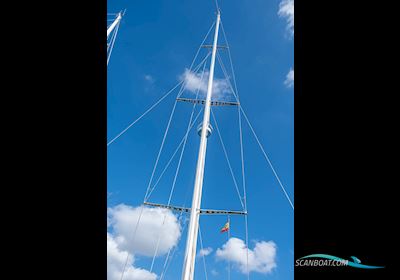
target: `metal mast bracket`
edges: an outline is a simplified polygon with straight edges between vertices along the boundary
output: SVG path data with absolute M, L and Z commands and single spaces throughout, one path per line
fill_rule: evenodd
M 241 103 L 230 101 L 221 101 L 213 100 L 215 101 L 211 101 L 211 106 L 237 106 Z M 194 104 L 205 104 L 205 100 L 196 99 L 186 98 L 178 98 L 175 100 L 182 102 L 188 102 Z
M 219 49 L 228 49 L 228 46 L 223 45 L 222 45 L 215 46 Z M 211 48 L 212 50 L 213 46 L 214 45 L 202 45 L 202 48 Z
M 220 210 L 204 209 L 200 209 L 200 214 L 205 215 L 247 215 L 247 212 L 231 210 Z M 191 208 L 182 207 L 174 206 L 170 205 L 170 206 L 162 204 L 153 203 L 149 202 L 144 202 L 144 205 L 156 207 L 173 210 L 175 211 L 189 213 L 191 210 Z

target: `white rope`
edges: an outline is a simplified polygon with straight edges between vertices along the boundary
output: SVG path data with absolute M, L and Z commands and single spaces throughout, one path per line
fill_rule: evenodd
M 183 91 L 185 87 L 185 83 L 183 83 L 180 90 L 177 95 L 177 97 L 175 100 L 173 108 L 168 124 L 166 132 L 165 132 L 163 140 L 158 154 L 157 157 L 152 173 L 147 189 L 145 197 L 147 197 L 154 177 L 155 171 L 157 167 L 160 156 L 163 149 L 164 144 L 167 134 L 172 118 L 172 116 L 174 112 L 178 101 L 177 100 L 177 99 L 181 94 Z M 208 57 L 209 53 L 207 56 Z
M 217 53 L 218 61 L 220 65 L 226 79 L 227 80 L 232 92 L 234 95 L 236 100 L 239 104 L 238 113 L 239 126 L 240 142 L 241 159 L 242 167 L 242 180 L 244 196 L 243 198 L 244 200 L 245 210 L 247 213 L 247 207 L 246 186 L 244 164 L 243 141 L 241 119 L 241 113 L 240 115 L 241 107 L 240 102 L 238 94 L 236 95 L 231 83 L 231 82 L 221 58 L 218 52 Z M 250 279 L 248 255 L 248 219 L 247 215 L 245 215 L 245 234 L 246 256 L 246 272 L 247 280 L 249 280 Z M 233 66 L 231 61 L 232 73 L 233 71 Z M 225 40 L 228 45 L 226 38 L 225 39 Z M 234 74 L 233 72 L 233 77 L 235 77 Z M 228 52 L 229 50 L 229 45 L 228 47 Z M 235 86 L 236 88 L 236 83 Z
M 192 67 L 202 47 L 202 46 L 207 38 L 210 32 L 214 26 L 215 25 L 215 21 L 214 21 L 211 26 L 204 38 L 199 47 L 195 55 L 195 57 L 191 64 L 190 68 L 189 69 L 190 71 Z
M 294 206 L 283 185 L 271 162 L 264 149 L 255 132 L 249 120 L 248 119 L 240 102 L 238 93 L 236 90 L 236 94 L 230 82 L 229 76 L 227 76 L 225 68 L 223 65 L 222 61 L 218 53 L 218 60 L 221 65 L 221 67 L 227 80 L 232 92 L 235 96 L 236 100 L 239 104 L 240 111 L 242 112 L 257 142 L 273 172 L 280 186 L 283 191 L 293 210 L 294 210 Z M 233 77 L 235 77 L 233 69 L 233 64 L 231 65 L 232 69 Z M 229 46 L 228 48 L 228 53 L 229 51 Z
M 183 156 L 184 151 L 186 146 L 188 135 L 191 127 L 195 109 L 197 104 L 195 103 L 194 102 L 192 109 L 191 116 L 190 114 L 190 119 L 187 126 L 185 138 L 183 145 L 178 163 L 178 164 L 174 178 L 174 179 L 170 195 L 168 200 L 168 204 L 167 204 L 169 207 L 172 198 L 172 194 L 175 187 L 176 182 L 177 178 L 180 168 L 181 163 Z M 200 88 L 200 85 L 203 79 L 204 74 L 206 65 L 206 63 L 205 62 L 203 69 L 201 77 L 200 82 L 197 89 L 196 90 L 196 100 L 198 97 L 199 92 Z
M 162 271 L 160 275 L 160 280 L 164 280 L 163 279 L 168 269 L 171 262 L 178 247 L 179 246 L 174 246 L 172 253 L 173 254 L 170 254 L 171 250 L 170 248 L 169 250 L 165 260 Z M 185 230 L 188 223 L 188 221 L 186 218 L 183 222 L 182 233 L 183 234 Z M 178 220 L 179 224 L 182 224 L 183 211 L 180 211 L 179 217 Z M 182 208 L 184 208 L 186 204 L 187 200 L 187 194 L 185 197 L 185 199 Z M 187 188 L 187 193 L 185 193 L 188 194 L 189 186 Z M 197 118 L 197 116 L 196 118 L 193 122 L 194 124 Z M 203 108 L 198 112 L 200 113 L 203 109 Z
M 171 93 L 180 85 L 185 82 L 183 81 L 182 81 L 177 84 L 163 96 L 154 104 L 139 117 L 136 119 L 123 130 L 116 136 L 110 141 L 107 144 L 108 147 L 111 144 L 121 136 L 130 128 L 135 124 L 155 107 Z M 195 67 L 193 71 L 195 71 L 196 72 L 202 65 L 206 60 L 209 57 L 210 53 L 202 60 L 202 61 L 200 64 Z
M 145 197 L 146 198 L 148 190 L 154 175 L 154 172 L 156 168 L 158 163 L 159 157 L 163 148 L 165 142 L 166 136 L 168 132 L 173 115 L 176 107 L 177 102 L 176 99 L 172 110 L 170 116 L 164 135 L 159 152 L 157 158 L 155 165 L 153 169 L 152 175 L 150 180 L 149 185 L 146 192 Z M 132 241 L 132 243 L 134 243 L 136 235 L 136 233 L 142 213 L 144 206 L 142 206 L 142 210 L 139 216 L 138 222 L 137 222 L 133 236 Z M 120 280 L 122 280 L 126 269 L 126 267 L 128 260 L 130 254 L 127 251 L 127 255 L 123 270 L 121 274 L 121 276 Z
M 230 239 L 231 235 L 230 231 L 231 233 L 231 226 L 230 219 L 230 215 L 228 215 L 228 226 L 229 224 L 228 233 L 228 242 Z M 228 263 L 228 280 L 232 279 L 231 278 L 231 261 L 229 258 Z
M 182 148 L 179 159 L 175 174 L 169 195 L 167 206 L 171 206 L 170 205 L 175 187 L 181 164 L 187 141 L 188 135 L 191 127 L 195 109 L 197 104 L 195 102 L 192 107 L 192 111 L 188 123 L 184 139 L 183 147 Z M 157 245 L 154 253 L 150 269 L 150 272 L 152 272 L 153 267 L 158 250 L 162 232 L 161 230 L 165 223 L 166 217 L 166 212 L 164 215 L 163 222 L 160 229 L 158 237 Z M 201 77 L 200 82 L 203 80 L 204 73 L 205 71 L 206 63 L 204 63 L 203 69 Z M 196 91 L 196 99 L 197 99 L 200 87 L 200 83 Z
M 245 215 L 245 229 L 246 253 L 246 272 L 247 280 L 251 279 L 250 278 L 249 263 L 248 250 L 249 252 L 248 243 L 248 215 Z
M 213 1 L 215 2 L 216 7 L 217 11 L 220 11 L 218 3 L 218 0 Z
M 205 279 L 208 280 L 207 273 L 205 258 L 204 254 L 202 254 L 203 263 L 205 276 Z M 204 250 L 203 246 L 202 237 L 200 225 L 199 223 L 199 238 L 201 249 L 202 250 Z
M 167 126 L 165 131 L 161 145 L 157 156 L 149 182 L 145 196 L 146 197 L 147 197 L 152 181 L 154 177 L 155 171 L 157 167 L 159 159 L 163 149 L 167 134 L 168 134 L 169 129 L 175 109 L 177 104 L 177 100 L 175 98 L 175 100 L 172 111 L 171 112 Z M 179 96 L 179 93 L 178 94 Z
M 107 59 L 107 67 L 111 56 L 111 55 L 114 45 L 116 39 L 120 24 L 120 22 L 118 22 L 117 26 L 112 38 L 112 41 L 109 53 Z
M 162 229 L 165 223 L 166 218 L 166 214 L 165 212 L 162 224 L 159 231 L 157 243 L 154 254 L 152 260 L 152 262 L 150 268 L 150 274 L 153 270 L 153 268 L 154 264 L 156 255 L 157 255 L 160 242 L 161 238 Z
M 179 246 L 175 246 L 172 252 L 172 254 L 168 254 L 166 259 L 164 263 L 164 266 L 162 272 L 160 276 L 160 280 L 163 280 L 170 265 L 174 256 L 176 251 L 177 251 L 178 247 Z M 184 232 L 188 223 L 187 220 L 184 220 L 182 231 L 182 233 Z M 180 214 L 182 217 L 183 212 L 181 210 Z M 168 258 L 169 256 L 169 260 Z
M 132 244 L 135 240 L 136 234 L 140 220 L 142 216 L 144 208 L 144 206 L 141 206 L 141 210 L 135 227 L 134 232 L 132 239 Z M 120 280 L 122 280 L 125 272 L 128 261 L 130 254 L 127 250 L 127 255 L 125 261 L 121 275 L 121 276 Z
M 283 185 L 270 160 L 265 151 L 256 134 L 242 107 L 240 105 L 240 108 L 251 130 L 264 156 L 272 170 L 280 186 L 283 191 L 293 210 L 294 210 L 294 206 Z
M 228 49 L 228 55 L 232 72 L 233 79 L 235 88 L 235 93 L 236 91 L 239 97 L 236 81 L 235 74 L 233 65 L 233 61 L 231 56 L 229 44 L 227 39 L 225 31 L 223 25 L 223 24 L 221 20 L 221 25 L 223 33 L 224 38 Z
M 146 191 L 145 197 L 146 199 L 153 177 L 154 177 L 154 173 L 158 163 L 159 157 L 163 148 L 166 136 L 168 132 L 171 121 L 176 107 L 177 101 L 175 98 L 175 102 L 168 123 L 159 152 L 150 180 L 149 184 Z M 190 72 L 197 57 L 200 50 L 208 35 L 215 23 L 213 23 L 207 34 L 200 45 L 193 60 L 189 69 Z M 121 280 L 122 280 L 126 269 L 126 267 L 128 260 L 130 254 L 127 251 L 127 255 L 121 276 Z M 133 241 L 135 240 L 136 234 L 136 233 L 143 210 L 143 206 L 140 215 L 138 221 L 135 227 L 135 230 L 133 236 Z M 179 97 L 181 93 L 182 93 L 184 88 L 184 84 L 183 83 L 181 89 L 178 93 L 177 97 Z M 208 57 L 210 53 L 209 52 L 206 58 Z M 190 126 L 190 121 L 189 124 Z
M 243 143 L 243 139 L 242 126 L 241 119 L 240 108 L 239 106 L 238 113 L 239 130 L 240 138 L 240 148 L 241 156 L 242 176 L 242 181 L 244 193 L 244 198 L 245 210 L 247 213 L 247 194 L 246 190 L 245 169 L 244 158 Z M 245 216 L 245 229 L 246 249 L 246 270 L 247 280 L 251 279 L 250 278 L 249 267 L 249 250 L 248 245 L 249 247 L 248 240 L 248 218 L 246 214 Z M 240 107 L 240 102 L 239 105 Z
M 180 85 L 184 82 L 182 81 L 181 81 L 171 89 L 155 103 L 148 109 L 139 117 L 136 119 L 123 130 L 116 136 L 110 141 L 107 143 L 107 147 L 108 146 L 114 142 L 116 140 L 123 134 L 131 127 L 136 123 L 148 113 L 155 107 L 163 100 Z
M 223 149 L 228 166 L 234 183 L 237 193 L 239 197 L 240 202 L 244 211 L 246 211 L 245 209 L 245 205 L 243 204 L 242 197 L 240 193 L 236 179 L 234 175 L 226 149 L 220 132 L 218 124 L 213 111 L 211 107 L 211 113 L 215 124 L 220 141 L 221 144 Z
M 238 93 L 236 96 L 237 89 L 234 72 L 233 70 L 233 66 L 230 54 L 228 42 L 225 35 L 224 30 L 223 32 L 228 49 L 229 56 L 231 63 L 231 67 L 236 90 L 232 86 L 229 76 L 227 73 L 226 69 L 218 52 L 217 53 L 217 58 L 222 70 L 224 75 L 237 102 L 239 103 L 238 114 L 240 141 L 241 164 L 242 168 L 242 180 L 244 196 L 243 195 L 244 205 L 245 210 L 247 213 L 247 206 L 246 187 L 244 163 L 243 142 L 243 138 L 241 120 L 241 115 L 240 113 L 241 107 Z M 247 280 L 251 279 L 250 278 L 249 267 L 249 261 L 248 234 L 248 218 L 245 214 L 245 234 L 246 256 L 246 272 Z
M 158 184 L 161 179 L 171 163 L 179 149 L 181 147 L 185 140 L 185 137 L 188 137 L 185 134 L 177 148 L 175 150 L 169 161 L 167 163 L 160 175 L 149 192 L 145 200 L 147 202 L 150 197 L 155 188 Z M 192 128 L 203 110 L 203 108 L 202 107 L 193 121 L 191 125 L 190 129 Z

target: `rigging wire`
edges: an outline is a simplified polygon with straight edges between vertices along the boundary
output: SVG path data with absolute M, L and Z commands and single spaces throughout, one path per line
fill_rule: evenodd
M 244 197 L 243 195 L 244 207 L 246 213 L 247 211 L 247 206 L 246 187 L 244 163 L 243 142 L 243 138 L 241 120 L 241 115 L 240 113 L 241 107 L 239 99 L 239 96 L 235 94 L 235 90 L 233 88 L 226 70 L 221 58 L 218 52 L 217 51 L 217 56 L 219 64 L 220 64 L 221 68 L 231 90 L 234 95 L 236 100 L 238 103 L 238 117 L 239 125 L 240 147 L 241 160 L 242 174 L 242 181 L 243 189 Z M 248 265 L 248 218 L 246 214 L 245 217 L 245 234 L 246 256 L 246 272 L 247 280 L 251 279 L 250 278 L 250 275 Z M 228 43 L 225 37 L 226 44 L 228 45 Z M 228 47 L 228 51 L 229 49 L 229 45 Z
M 217 11 L 220 11 L 218 3 L 218 0 L 214 0 L 216 7 Z
M 283 185 L 271 162 L 255 132 L 242 107 L 240 108 L 256 140 L 264 156 L 272 170 L 279 184 L 285 195 L 293 210 L 294 210 L 294 206 Z
M 160 280 L 162 280 L 164 276 L 167 271 L 170 264 L 171 263 L 178 246 L 175 246 L 171 256 L 170 255 L 170 259 L 168 261 L 167 266 L 165 266 L 165 262 L 161 275 L 160 276 Z M 186 193 L 183 205 L 182 204 L 182 208 L 185 208 L 188 198 L 189 190 L 189 184 L 186 189 Z M 182 231 L 182 233 L 184 232 L 189 220 L 190 219 L 184 219 Z M 183 211 L 181 211 L 180 214 L 180 219 L 182 219 Z M 168 253 L 166 260 L 165 260 L 167 263 L 167 259 L 169 255 Z M 201 108 L 200 112 L 204 109 L 202 108 Z M 195 121 L 192 122 L 195 123 Z
M 175 187 L 180 168 L 187 141 L 188 135 L 191 128 L 193 118 L 195 110 L 197 104 L 195 102 L 192 107 L 192 111 L 190 117 L 187 127 L 183 145 L 180 155 L 174 178 L 171 188 L 168 200 L 167 206 L 171 206 L 170 205 Z M 166 218 L 166 214 L 164 214 L 163 222 L 160 229 L 158 237 L 157 246 L 156 246 L 151 265 L 150 270 L 151 273 L 153 268 L 153 267 L 155 260 L 155 258 L 158 252 L 158 249 L 161 237 L 161 230 L 165 223 Z M 203 67 L 203 69 L 201 77 L 200 82 L 203 80 L 204 72 L 205 72 L 206 62 Z M 197 99 L 200 87 L 200 83 L 199 82 L 199 86 L 197 89 L 196 95 L 196 99 Z
M 111 144 L 121 136 L 130 128 L 135 124 L 148 113 L 153 109 L 163 100 L 179 86 L 183 83 L 185 82 L 183 81 L 181 81 L 177 84 L 164 95 L 155 103 L 150 107 L 140 116 L 131 123 L 123 130 L 118 134 L 111 140 L 107 143 L 107 146 L 111 145 Z M 194 71 L 197 71 L 202 65 L 206 60 L 209 57 L 210 53 L 202 60 L 202 62 L 194 68 Z
M 231 234 L 230 232 L 231 230 L 230 216 L 228 213 L 228 226 L 229 224 L 228 233 L 228 241 L 230 240 Z M 231 261 L 229 258 L 228 263 L 228 280 L 232 279 L 231 278 Z
M 243 141 L 242 124 L 241 119 L 240 106 L 240 102 L 238 101 L 239 102 L 238 115 L 239 128 L 240 144 L 241 162 L 242 170 L 242 181 L 244 193 L 244 198 L 245 210 L 247 213 L 247 194 L 246 190 L 245 169 L 244 158 Z M 249 251 L 248 244 L 248 215 L 245 215 L 245 231 L 246 251 L 246 272 L 247 280 L 251 279 L 250 278 L 249 265 L 249 254 L 248 249 Z
M 235 92 L 230 81 L 229 77 L 226 73 L 226 70 L 224 66 L 218 53 L 217 51 L 218 62 L 222 64 L 221 67 L 223 70 L 225 76 L 233 94 L 235 96 L 236 100 L 239 104 L 240 111 L 242 112 L 259 146 L 273 173 L 281 188 L 285 195 L 293 210 L 294 210 L 294 206 L 288 194 L 272 164 L 271 160 L 270 160 L 256 134 L 254 129 L 246 115 L 242 105 L 241 104 L 239 100 L 238 92 L 235 93 Z M 229 51 L 229 46 L 228 49 Z
M 176 98 L 175 101 L 173 109 L 171 113 L 170 117 L 164 136 L 160 149 L 159 153 L 157 157 L 155 165 L 153 169 L 149 184 L 146 191 L 144 198 L 145 199 L 148 193 L 152 180 L 154 176 L 154 172 L 157 166 L 159 158 L 160 155 L 165 141 L 165 138 L 169 129 L 169 126 L 172 119 L 173 114 L 175 110 L 177 102 Z M 189 69 L 190 72 L 196 59 L 202 46 L 215 23 L 216 22 L 214 22 L 200 45 L 193 60 Z M 136 224 L 134 234 L 132 240 L 132 244 L 134 241 L 136 236 L 136 232 L 143 212 L 143 205 L 139 216 L 138 221 Z M 127 251 L 127 256 L 125 261 L 120 280 L 122 280 L 126 269 L 126 267 L 128 260 L 130 254 Z M 177 97 L 179 97 L 181 93 L 182 93 L 184 88 L 184 84 L 183 83 L 181 89 L 178 93 Z M 208 53 L 207 58 L 209 55 Z
M 156 168 L 157 168 L 159 159 L 162 152 L 165 141 L 173 115 L 174 114 L 177 103 L 177 98 L 181 95 L 185 88 L 186 83 L 183 83 L 179 92 L 178 93 L 174 103 L 174 105 L 169 119 L 166 131 L 165 131 L 162 143 L 158 154 L 157 157 L 152 173 L 147 189 L 145 196 L 145 198 L 147 197 L 153 180 Z
M 203 263 L 205 276 L 205 280 L 208 280 L 207 273 L 205 258 L 205 256 L 206 255 L 202 254 Z M 204 250 L 202 239 L 201 229 L 200 226 L 200 222 L 199 225 L 199 238 L 201 249 L 202 250 Z
M 212 108 L 211 107 L 211 111 L 212 117 L 214 121 L 219 138 L 220 142 L 222 146 L 225 157 L 231 174 L 236 190 L 239 197 L 239 198 L 243 211 L 247 211 L 245 209 L 245 205 L 243 204 L 242 197 L 240 193 L 238 185 L 232 169 L 228 155 L 223 141 L 215 115 Z
M 172 161 L 179 149 L 181 147 L 185 140 L 185 137 L 188 137 L 185 134 L 177 148 L 175 150 L 169 161 L 167 163 L 160 175 L 151 189 L 145 200 L 146 202 L 149 199 L 156 186 L 157 186 L 159 182 L 168 168 Z M 193 128 L 194 125 L 203 110 L 203 108 L 201 108 L 192 123 L 190 128 Z
M 110 50 L 108 54 L 107 61 L 107 67 L 111 56 L 111 54 L 113 50 L 114 44 L 116 39 L 120 24 L 120 23 L 119 21 L 116 27 L 115 31 L 112 38 Z
M 162 272 L 160 275 L 160 280 L 163 280 L 171 263 L 174 256 L 178 248 L 178 246 L 175 246 L 172 252 L 172 254 L 168 255 L 169 259 L 167 258 L 166 258 Z M 182 233 L 184 232 L 188 223 L 188 221 L 186 218 L 183 223 Z M 182 210 L 181 213 L 182 214 L 183 214 Z

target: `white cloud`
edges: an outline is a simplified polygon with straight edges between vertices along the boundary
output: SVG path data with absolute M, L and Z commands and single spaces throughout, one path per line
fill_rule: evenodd
M 156 81 L 155 80 L 151 75 L 147 74 L 144 76 L 144 79 L 151 84 L 152 84 Z
M 185 69 L 184 73 L 180 77 L 180 79 L 185 81 L 185 89 L 195 94 L 198 89 L 200 94 L 205 97 L 207 90 L 209 73 L 208 71 L 204 71 L 203 78 L 201 73 L 195 73 L 187 69 Z M 223 99 L 227 93 L 231 93 L 230 87 L 226 79 L 222 79 L 214 78 L 213 83 L 213 90 L 212 94 L 214 99 Z
M 287 22 L 287 29 L 291 36 L 293 36 L 294 32 L 294 0 L 282 0 L 279 5 L 279 9 L 278 14 L 279 16 L 285 18 Z
M 212 268 L 211 273 L 213 276 L 218 276 L 219 274 L 217 270 L 213 269 Z
M 266 274 L 271 272 L 276 266 L 276 252 L 277 248 L 276 244 L 272 241 L 262 241 L 260 242 L 256 242 L 253 250 L 249 248 L 248 253 L 248 267 L 250 272 L 252 271 Z M 217 259 L 223 260 L 230 261 L 243 273 L 247 272 L 247 265 L 246 247 L 244 241 L 240 239 L 236 238 L 230 238 L 222 247 L 222 249 L 217 249 L 216 253 Z
M 286 77 L 286 80 L 284 82 L 285 85 L 290 88 L 291 87 L 293 87 L 294 83 L 294 70 L 291 68 L 288 73 Z
M 211 252 L 212 254 L 213 249 L 210 247 L 206 247 L 208 248 L 204 248 L 199 251 L 198 256 L 200 257 L 204 256 L 208 256 Z
M 165 254 L 170 249 L 177 245 L 181 234 L 181 228 L 176 217 L 171 211 L 167 209 L 143 207 L 143 206 L 134 208 L 127 205 L 121 204 L 108 209 L 108 224 L 112 227 L 114 238 L 120 250 L 128 251 L 140 255 L 152 257 L 156 249 L 158 238 L 160 239 L 157 256 Z M 134 240 L 132 239 L 134 231 L 141 212 L 143 211 Z
M 120 250 L 117 243 L 111 234 L 107 232 L 107 280 L 120 280 L 121 276 L 128 253 L 126 251 Z M 157 275 L 148 271 L 144 269 L 134 267 L 134 257 L 131 255 L 129 255 L 127 265 L 125 269 L 124 276 L 124 280 L 156 280 Z

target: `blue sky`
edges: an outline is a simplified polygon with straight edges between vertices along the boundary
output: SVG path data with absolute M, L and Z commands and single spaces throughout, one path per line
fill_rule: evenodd
M 126 9 L 126 13 L 121 22 L 114 48 L 108 67 L 108 140 L 110 140 L 176 84 L 190 65 L 199 45 L 215 19 L 214 1 L 136 1 L 108 0 L 108 12 L 112 13 Z M 250 1 L 231 0 L 220 1 L 221 17 L 230 47 L 241 103 L 293 202 L 293 132 L 294 101 L 293 88 L 285 81 L 294 61 L 293 39 L 286 18 L 278 15 L 281 0 L 260 0 Z M 177 91 L 175 91 L 158 106 L 108 147 L 108 204 L 114 224 L 107 229 L 118 247 L 117 240 L 124 214 L 134 213 L 134 208 L 142 203 Z M 252 271 L 250 279 L 293 279 L 293 265 L 294 213 L 256 143 L 247 124 L 243 121 L 243 127 L 249 231 L 249 248 L 272 241 L 276 244 L 275 267 L 267 273 Z M 209 137 L 202 201 L 202 208 L 229 209 L 241 209 L 240 204 L 216 131 Z M 204 247 L 212 247 L 212 252 L 205 257 L 208 279 L 227 278 L 227 261 L 217 257 L 217 252 L 227 241 L 227 235 L 218 232 L 227 220 L 222 216 L 202 216 L 200 222 Z M 237 110 L 235 106 L 213 108 L 237 180 L 242 190 Z M 199 140 L 195 130 L 190 132 L 172 201 L 174 205 L 190 204 L 195 172 Z M 184 134 L 192 107 L 189 103 L 178 103 L 156 174 L 156 179 Z M 175 158 L 149 200 L 158 203 L 167 203 L 168 197 L 177 163 Z M 180 235 L 176 252 L 164 279 L 180 279 L 186 236 L 184 231 Z M 140 273 L 150 268 L 152 257 L 137 253 L 132 262 L 137 271 L 123 279 L 140 279 Z M 244 219 L 240 217 L 231 217 L 231 236 L 243 240 L 245 235 Z M 231 279 L 245 279 L 239 264 L 232 261 Z M 153 272 L 159 276 L 165 259 L 165 253 L 155 259 Z M 197 258 L 195 279 L 205 279 L 202 260 Z M 215 79 L 223 79 L 223 73 L 217 64 Z M 113 264 L 117 267 L 122 255 L 117 251 Z M 225 65 L 229 67 L 226 52 L 220 51 Z M 203 58 L 207 51 L 203 49 L 198 58 Z M 206 42 L 212 44 L 213 31 Z M 224 44 L 221 32 L 219 44 Z M 189 96 L 194 94 L 187 91 L 183 95 Z M 121 203 L 129 208 L 120 208 Z

